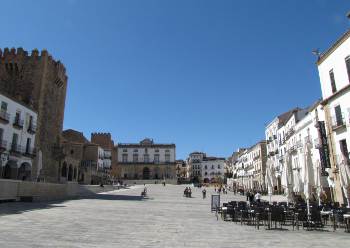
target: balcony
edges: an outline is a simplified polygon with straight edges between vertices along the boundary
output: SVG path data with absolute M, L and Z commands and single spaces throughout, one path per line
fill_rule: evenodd
M 278 158 L 279 162 L 283 163 L 284 160 L 284 156 L 283 155 L 279 155 Z
M 24 124 L 24 123 L 23 119 L 21 119 L 17 117 L 15 117 L 14 120 L 13 125 L 15 128 L 22 129 Z
M 21 145 L 15 144 L 12 143 L 11 146 L 10 152 L 16 155 L 22 154 L 23 148 Z
M 289 152 L 292 153 L 297 151 L 297 146 L 296 145 L 292 145 L 291 147 L 290 145 Z
M 7 141 L 5 140 L 0 140 L 0 151 L 3 151 L 7 149 Z
M 36 153 L 34 147 L 26 147 L 25 151 L 23 153 L 24 156 L 31 157 L 31 158 L 35 157 Z
M 30 133 L 32 134 L 36 133 L 37 126 L 36 123 L 32 122 L 30 122 L 27 130 L 29 134 Z
M 338 167 L 338 169 L 340 164 L 345 164 L 349 166 L 350 166 L 350 158 L 348 157 L 346 157 L 342 155 L 336 155 L 335 159 Z
M 298 140 L 296 143 L 296 148 L 302 148 L 303 145 L 301 140 Z
M 294 128 L 291 128 L 287 131 L 285 139 L 288 140 L 294 133 Z
M 10 114 L 3 110 L 1 110 L 0 113 L 0 121 L 1 121 L 5 123 L 9 123 L 10 115 Z
M 305 144 L 311 144 L 312 146 L 313 142 L 311 136 L 306 136 L 304 139 Z
M 332 116 L 331 119 L 332 129 L 333 131 L 346 126 L 344 115 L 342 112 L 341 115 L 337 116 Z

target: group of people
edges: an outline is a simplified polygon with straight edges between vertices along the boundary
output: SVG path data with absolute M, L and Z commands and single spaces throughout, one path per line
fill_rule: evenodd
M 260 192 L 256 192 L 255 195 L 253 191 L 247 191 L 246 194 L 246 200 L 250 202 L 260 202 L 261 200 L 261 196 Z
M 186 187 L 184 191 L 184 195 L 185 197 L 189 197 L 190 198 L 192 194 L 192 191 L 190 187 Z
M 218 186 L 218 190 L 215 186 L 214 191 L 216 192 L 220 194 L 221 194 L 222 191 L 223 194 L 227 194 L 228 192 L 226 188 L 227 187 L 220 186 L 219 188 Z

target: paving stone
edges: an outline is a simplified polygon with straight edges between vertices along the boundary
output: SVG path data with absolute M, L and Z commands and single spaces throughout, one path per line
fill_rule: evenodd
M 207 199 L 202 199 L 200 188 L 193 189 L 193 198 L 187 198 L 183 197 L 184 186 L 166 185 L 148 185 L 149 199 L 142 200 L 140 196 L 143 186 L 137 186 L 127 190 L 121 190 L 100 194 L 90 199 L 83 199 L 52 203 L 6 203 L 0 204 L 0 247 L 120 247 L 124 248 L 133 247 L 202 247 L 331 247 L 350 247 L 350 234 L 344 233 L 343 229 L 334 233 L 330 232 L 310 231 L 301 230 L 297 231 L 269 231 L 262 228 L 257 231 L 254 227 L 216 220 L 215 214 L 210 212 L 210 195 L 215 192 L 211 189 L 207 190 Z M 230 191 L 228 195 L 222 195 L 222 201 L 235 200 L 241 200 L 245 197 L 234 195 Z

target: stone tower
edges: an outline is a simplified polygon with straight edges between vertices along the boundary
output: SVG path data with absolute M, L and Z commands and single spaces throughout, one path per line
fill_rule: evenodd
M 30 55 L 21 48 L 15 49 L 4 48 L 4 52 L 0 50 L 0 91 L 15 98 L 20 101 L 33 107 L 38 113 L 36 140 L 36 151 L 42 153 L 42 163 L 41 176 L 45 181 L 52 182 L 57 182 L 59 179 L 59 165 L 62 158 L 61 144 L 61 136 L 63 125 L 65 103 L 67 84 L 67 78 L 64 65 L 59 61 L 53 59 L 45 49 L 40 53 L 36 49 L 32 51 Z M 38 161 L 35 161 L 33 166 L 32 171 L 37 171 Z

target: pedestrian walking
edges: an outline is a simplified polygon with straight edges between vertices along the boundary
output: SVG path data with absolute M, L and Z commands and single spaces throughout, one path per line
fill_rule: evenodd
M 261 194 L 258 192 L 257 192 L 254 197 L 256 202 L 259 203 L 261 202 Z
M 206 191 L 205 187 L 202 191 L 203 199 L 207 198 L 206 197 Z

